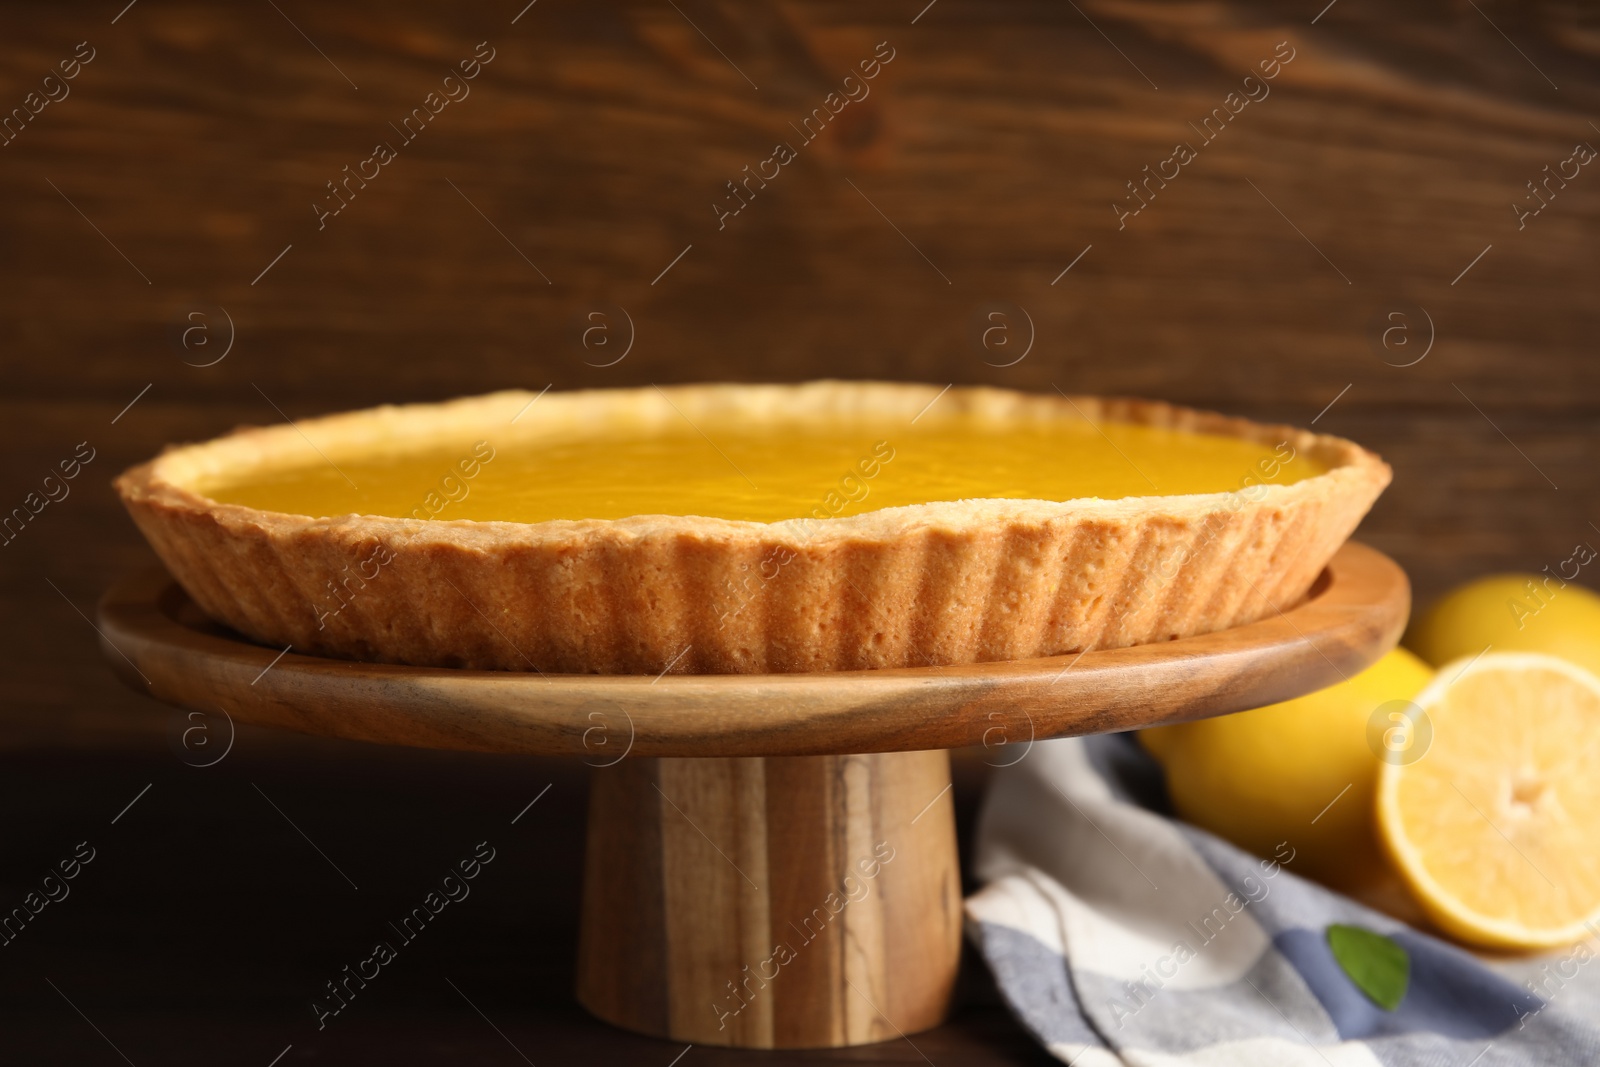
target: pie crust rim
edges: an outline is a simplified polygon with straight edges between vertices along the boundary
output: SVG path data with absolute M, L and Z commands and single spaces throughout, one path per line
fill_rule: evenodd
M 115 488 L 167 568 L 208 613 L 256 640 L 347 658 L 430 665 L 572 673 L 737 673 L 891 667 L 1027 658 L 1213 632 L 1296 603 L 1388 483 L 1392 472 L 1379 457 L 1345 439 L 1145 400 L 1024 393 L 991 388 L 827 381 L 792 385 L 698 385 L 540 394 L 510 391 L 432 404 L 381 407 L 269 427 L 244 428 L 208 442 L 175 447 L 119 476 Z M 205 475 L 245 463 L 304 462 L 306 440 L 333 456 L 380 446 L 402 426 L 409 439 L 477 440 L 503 419 L 511 439 L 606 421 L 636 427 L 713 419 L 731 410 L 751 418 L 851 412 L 892 443 L 896 426 L 955 409 L 1002 421 L 1063 418 L 1126 422 L 1244 438 L 1312 457 L 1328 470 L 1286 485 L 1255 482 L 1243 471 L 1238 491 L 1062 501 L 980 499 L 885 508 L 847 516 L 766 523 L 695 516 L 640 515 L 617 519 L 525 523 L 353 515 L 318 518 L 219 503 L 190 488 Z

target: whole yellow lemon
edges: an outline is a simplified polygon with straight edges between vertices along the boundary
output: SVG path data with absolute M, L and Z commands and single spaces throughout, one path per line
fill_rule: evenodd
M 1369 721 L 1380 705 L 1416 697 L 1432 677 L 1431 669 L 1411 653 L 1397 647 L 1372 666 L 1331 687 L 1298 698 L 1246 712 L 1141 731 L 1139 740 L 1164 767 L 1171 801 L 1180 817 L 1262 857 L 1272 856 L 1284 842 L 1293 853 L 1290 869 L 1346 890 L 1370 884 L 1386 871 L 1375 829 L 1374 800 L 1380 759 L 1369 740 Z
M 1548 574 L 1498 574 L 1469 582 L 1448 593 L 1412 624 L 1403 643 L 1436 668 L 1455 659 L 1475 657 L 1489 647 L 1496 651 L 1540 652 L 1564 659 L 1600 674 L 1600 596 L 1581 586 Z M 1587 546 L 1579 546 L 1583 553 L 1565 562 L 1567 569 L 1595 558 Z

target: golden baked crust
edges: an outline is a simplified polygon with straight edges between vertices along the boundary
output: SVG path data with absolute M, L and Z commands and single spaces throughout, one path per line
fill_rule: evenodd
M 206 443 L 174 448 L 118 477 L 116 487 L 138 526 L 176 579 L 209 614 L 255 639 L 303 652 L 382 662 L 559 673 L 780 672 L 876 668 L 1020 659 L 1189 636 L 1251 622 L 1297 602 L 1389 482 L 1391 470 L 1378 457 L 1343 439 L 1146 401 L 1028 394 L 987 388 L 951 388 L 936 403 L 1000 420 L 1107 419 L 1282 443 L 1328 467 L 1327 472 L 1288 485 L 1262 484 L 1241 473 L 1240 489 L 1222 493 L 1065 501 L 989 499 L 888 508 L 847 517 L 766 523 L 674 516 L 526 523 L 355 516 L 319 519 L 215 502 L 190 488 L 216 472 L 302 459 L 306 432 L 335 454 L 433 438 L 458 442 L 492 434 L 496 445 L 601 423 L 646 429 L 735 409 L 745 416 L 859 413 L 892 425 L 909 423 L 939 394 L 936 386 L 816 381 L 794 386 L 717 385 L 551 393 L 515 422 L 536 394 L 516 391 L 427 405 L 381 408 L 235 433 Z

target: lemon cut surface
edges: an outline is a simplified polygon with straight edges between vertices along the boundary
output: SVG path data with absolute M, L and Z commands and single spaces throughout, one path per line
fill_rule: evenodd
M 1415 701 L 1426 718 L 1418 720 L 1418 737 L 1432 736 L 1422 757 L 1385 763 L 1380 771 L 1377 807 L 1381 833 L 1395 864 L 1423 908 L 1443 930 L 1465 941 L 1488 947 L 1519 949 L 1554 947 L 1594 935 L 1600 909 L 1600 679 L 1561 659 L 1534 653 L 1493 653 L 1447 665 Z

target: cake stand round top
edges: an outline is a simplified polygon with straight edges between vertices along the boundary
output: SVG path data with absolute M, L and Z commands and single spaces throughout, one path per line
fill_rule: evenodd
M 260 646 L 210 621 L 167 574 L 157 568 L 123 580 L 106 594 L 99 608 L 103 652 L 129 685 L 167 703 L 202 712 L 226 712 L 233 720 L 346 739 L 445 749 L 571 755 L 604 765 L 629 754 L 654 757 L 775 756 L 918 750 L 1004 744 L 1128 729 L 1244 710 L 1323 688 L 1358 672 L 1394 646 L 1408 618 L 1409 584 L 1397 564 L 1370 547 L 1350 542 L 1339 550 L 1302 602 L 1274 607 L 1263 620 L 1226 631 L 1139 646 L 1038 659 L 918 668 L 816 673 L 630 676 L 477 671 L 342 661 Z

